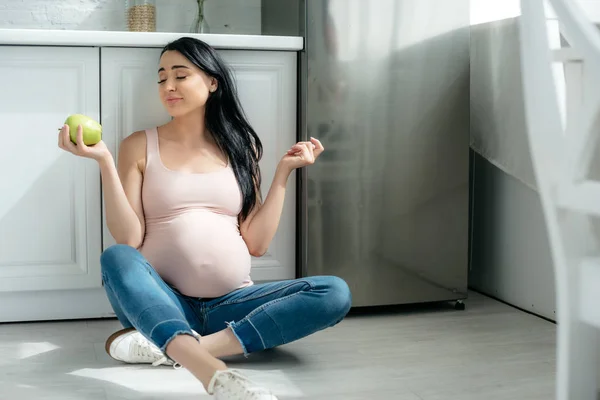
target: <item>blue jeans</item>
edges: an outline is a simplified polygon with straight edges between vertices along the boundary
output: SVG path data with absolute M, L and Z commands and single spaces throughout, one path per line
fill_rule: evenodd
M 203 336 L 220 331 L 229 326 L 241 344 L 245 355 L 291 342 L 337 324 L 345 317 L 351 306 L 351 294 L 347 285 L 342 279 L 331 276 L 321 276 L 255 285 L 235 290 L 221 297 L 208 299 L 188 297 L 180 293 L 165 282 L 143 256 L 135 248 L 125 245 L 114 245 L 104 251 L 101 257 L 102 276 L 106 293 L 118 319 L 125 328 L 135 328 L 164 352 L 172 339 L 181 334 L 193 335 L 192 329 Z

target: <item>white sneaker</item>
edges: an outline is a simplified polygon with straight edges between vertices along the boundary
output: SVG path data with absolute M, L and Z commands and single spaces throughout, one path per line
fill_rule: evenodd
M 160 350 L 157 346 L 148 340 L 138 331 L 134 328 L 127 328 L 116 332 L 109 337 L 106 342 L 105 347 L 106 352 L 114 359 L 122 362 L 134 364 L 152 364 L 153 366 L 164 365 L 172 366 L 175 368 L 181 368 L 180 365 L 169 360 Z M 199 336 L 194 330 L 193 332 L 199 340 Z
M 207 392 L 214 396 L 215 400 L 278 400 L 269 390 L 260 387 L 250 380 L 235 370 L 228 369 L 216 371 L 209 384 Z

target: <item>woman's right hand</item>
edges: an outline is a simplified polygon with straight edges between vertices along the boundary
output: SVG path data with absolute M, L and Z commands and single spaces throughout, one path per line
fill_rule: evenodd
M 62 149 L 71 153 L 77 156 L 94 159 L 94 160 L 99 161 L 111 156 L 110 152 L 102 140 L 93 146 L 88 146 L 83 143 L 83 128 L 79 124 L 76 137 L 77 144 L 74 144 L 70 139 L 69 125 L 64 124 L 58 135 L 58 146 Z

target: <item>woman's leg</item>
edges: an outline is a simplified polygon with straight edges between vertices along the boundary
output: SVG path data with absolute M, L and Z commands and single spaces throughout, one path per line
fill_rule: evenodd
M 206 321 L 202 339 L 202 343 L 213 356 L 220 357 L 242 353 L 246 355 L 250 353 L 270 348 L 297 340 L 323 329 L 336 325 L 346 316 L 351 306 L 351 294 L 347 284 L 342 279 L 331 276 L 316 276 L 287 281 L 260 284 L 237 290 L 227 295 L 206 303 Z
M 197 318 L 184 299 L 171 290 L 136 249 L 125 245 L 115 245 L 104 251 L 101 257 L 102 275 L 106 291 L 121 323 L 126 327 L 131 326 L 152 342 L 164 353 L 194 374 L 204 385 L 208 389 L 211 380 L 217 370 L 226 370 L 225 364 L 212 356 L 195 338 L 189 323 L 189 318 Z
M 107 296 L 116 315 L 124 328 L 135 328 L 164 352 L 166 346 L 173 337 L 179 334 L 193 335 L 190 323 L 201 325 L 197 317 L 184 298 L 173 291 L 162 279 L 139 252 L 130 246 L 122 245 L 114 245 L 104 251 L 101 257 L 102 278 Z

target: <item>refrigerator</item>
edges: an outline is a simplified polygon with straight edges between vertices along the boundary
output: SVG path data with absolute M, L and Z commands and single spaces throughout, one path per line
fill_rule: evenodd
M 298 172 L 297 276 L 334 275 L 344 279 L 349 285 L 355 307 L 446 301 L 457 301 L 458 307 L 467 296 L 469 248 L 469 129 L 470 37 L 468 0 L 263 0 L 263 33 L 284 33 L 285 29 L 296 29 L 305 39 L 304 49 L 299 56 L 298 140 L 319 137 L 326 150 L 314 164 Z

